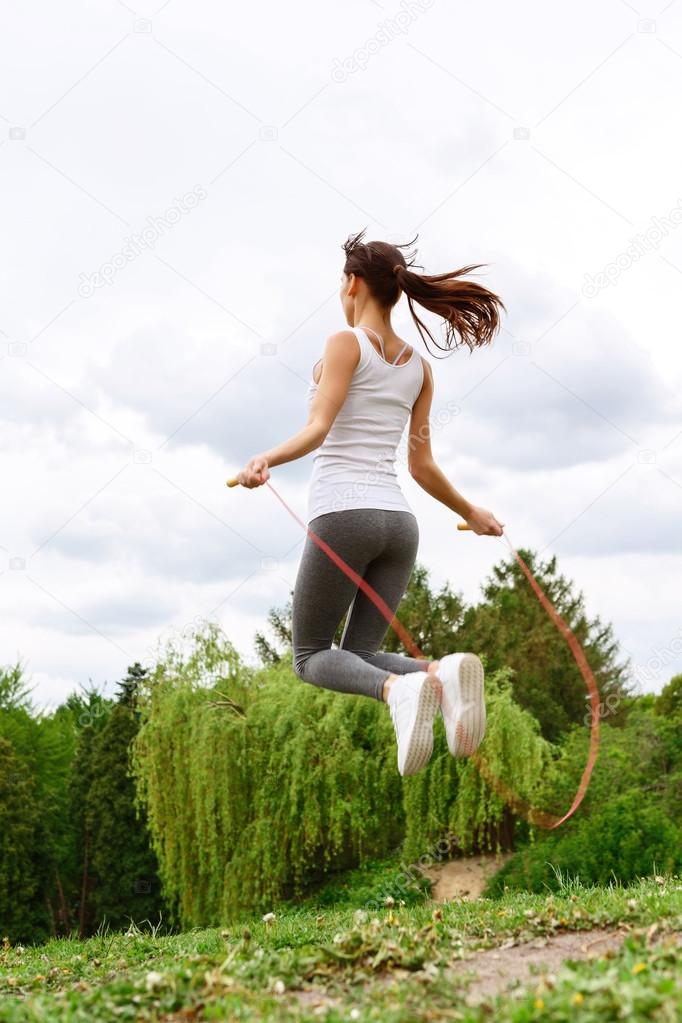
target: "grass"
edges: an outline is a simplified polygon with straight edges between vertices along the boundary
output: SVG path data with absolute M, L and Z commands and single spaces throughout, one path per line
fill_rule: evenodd
M 646 879 L 630 887 L 589 888 L 567 883 L 558 894 L 544 896 L 507 892 L 501 898 L 435 905 L 420 885 L 379 911 L 358 908 L 380 884 L 384 891 L 397 869 L 387 861 L 375 863 L 343 880 L 337 880 L 305 904 L 277 909 L 273 919 L 258 918 L 223 929 L 195 930 L 172 936 L 133 926 L 125 933 L 101 933 L 85 941 L 61 939 L 36 947 L 5 946 L 0 953 L 0 1019 L 5 1023 L 103 1023 L 111 1020 L 160 1021 L 211 1020 L 382 1021 L 394 1023 L 460 1019 L 472 1023 L 493 1019 L 513 1023 L 535 1020 L 570 1021 L 648 1020 L 675 1021 L 682 1018 L 682 948 L 666 938 L 682 929 L 682 882 L 675 878 Z M 621 950 L 611 956 L 564 965 L 553 977 L 535 979 L 526 989 L 489 999 L 479 1005 L 467 1005 L 466 994 L 470 978 L 460 962 L 478 949 L 509 946 L 536 936 L 619 926 L 629 934 Z

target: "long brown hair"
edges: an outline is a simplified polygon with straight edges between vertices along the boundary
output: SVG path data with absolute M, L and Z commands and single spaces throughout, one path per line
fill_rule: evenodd
M 470 350 L 491 343 L 500 325 L 498 310 L 506 308 L 498 296 L 480 284 L 461 278 L 485 264 L 472 264 L 458 270 L 435 275 L 417 274 L 413 269 L 416 252 L 407 253 L 407 259 L 401 250 L 410 248 L 418 238 L 400 246 L 378 241 L 363 242 L 365 229 L 355 235 L 350 235 L 342 247 L 346 256 L 343 270 L 346 275 L 353 274 L 364 279 L 372 295 L 383 307 L 392 308 L 399 299 L 401 290 L 405 293 L 412 317 L 427 348 L 426 334 L 440 350 L 450 351 L 466 344 Z M 445 322 L 445 347 L 439 344 L 415 311 L 415 302 L 441 317 Z

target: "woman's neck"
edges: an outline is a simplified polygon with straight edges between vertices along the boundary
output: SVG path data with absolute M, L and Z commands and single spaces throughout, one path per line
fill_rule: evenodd
M 393 340 L 397 341 L 399 340 L 392 327 L 390 320 L 387 322 L 378 317 L 365 316 L 359 318 L 355 324 L 356 326 L 369 328 L 381 337 L 384 342 Z

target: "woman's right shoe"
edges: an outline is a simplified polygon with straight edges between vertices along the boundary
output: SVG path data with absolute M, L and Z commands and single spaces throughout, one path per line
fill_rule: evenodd
M 440 687 L 433 675 L 423 671 L 418 671 L 399 676 L 392 684 L 388 694 L 388 703 L 397 739 L 397 757 L 399 773 L 404 776 L 415 774 L 429 761 L 433 750 L 433 722 L 440 706 Z
M 442 695 L 441 706 L 449 751 L 455 757 L 470 756 L 479 746 L 484 736 L 486 727 L 486 712 L 484 696 L 484 672 L 482 661 L 473 653 L 455 653 L 443 657 L 435 674 L 442 684 Z

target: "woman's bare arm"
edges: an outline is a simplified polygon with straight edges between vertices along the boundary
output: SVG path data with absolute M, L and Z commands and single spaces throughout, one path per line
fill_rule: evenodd
M 324 349 L 322 373 L 309 410 L 308 422 L 301 430 L 277 446 L 252 458 L 238 477 L 243 486 L 252 488 L 263 484 L 269 477 L 269 468 L 295 460 L 315 449 L 323 442 L 347 396 L 354 371 L 360 359 L 360 351 L 355 334 L 349 330 L 336 332 L 328 338 Z
M 424 369 L 424 382 L 420 393 L 413 406 L 410 424 L 408 446 L 408 466 L 411 475 L 426 492 L 466 520 L 471 529 L 478 534 L 502 535 L 502 524 L 498 522 L 492 513 L 469 502 L 452 486 L 433 458 L 430 439 L 430 412 L 433 395 L 433 378 L 431 368 L 427 360 L 422 358 Z

